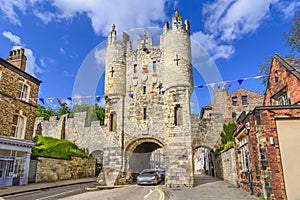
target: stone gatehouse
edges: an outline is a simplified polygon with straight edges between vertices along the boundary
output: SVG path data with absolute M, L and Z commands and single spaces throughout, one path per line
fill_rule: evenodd
M 114 184 L 121 176 L 125 176 L 127 172 L 138 173 L 143 169 L 151 167 L 150 159 L 151 153 L 160 148 L 164 155 L 164 166 L 166 166 L 166 175 L 165 184 L 169 187 L 186 186 L 190 187 L 194 185 L 194 176 L 193 153 L 195 149 L 203 146 L 213 149 L 219 138 L 219 130 L 223 124 L 222 116 L 212 115 L 211 119 L 200 121 L 199 116 L 191 114 L 190 100 L 193 90 L 192 60 L 189 22 L 180 17 L 177 9 L 172 19 L 172 24 L 165 23 L 160 39 L 159 45 L 155 46 L 145 31 L 143 38 L 137 41 L 137 49 L 133 49 L 128 33 L 122 33 L 122 40 L 118 40 L 114 24 L 107 40 L 105 80 L 105 124 L 101 127 L 99 122 L 93 122 L 90 127 L 85 127 L 85 113 L 76 113 L 72 120 L 63 115 L 60 119 L 53 117 L 48 121 L 38 118 L 35 124 L 35 130 L 43 135 L 61 138 L 61 130 L 64 129 L 64 138 L 75 143 L 82 149 L 86 149 L 91 153 L 98 151 L 103 159 L 103 172 L 107 185 Z

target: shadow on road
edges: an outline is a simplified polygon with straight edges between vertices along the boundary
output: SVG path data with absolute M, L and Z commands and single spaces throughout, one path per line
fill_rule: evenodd
M 198 186 L 203 185 L 209 183 L 211 183 L 221 181 L 220 179 L 213 177 L 205 175 L 195 174 L 194 177 L 195 185 L 193 186 Z

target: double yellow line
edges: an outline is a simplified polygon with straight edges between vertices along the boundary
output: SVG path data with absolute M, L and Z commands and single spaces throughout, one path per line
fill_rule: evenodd
M 155 189 L 156 190 L 159 192 L 160 196 L 159 200 L 164 200 L 165 199 L 165 195 L 163 191 L 158 188 L 158 186 L 156 186 Z

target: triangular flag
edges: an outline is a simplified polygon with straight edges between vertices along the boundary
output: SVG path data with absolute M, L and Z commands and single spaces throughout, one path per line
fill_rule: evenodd
M 53 98 L 48 98 L 48 100 L 51 104 L 53 102 Z
M 271 77 L 272 77 L 276 75 L 276 73 L 273 73 L 268 75 Z
M 15 101 L 17 100 L 19 100 L 15 97 L 11 99 Z
M 44 105 L 44 99 L 43 98 L 39 98 L 39 99 Z
M 99 102 L 101 98 L 100 96 L 96 96 L 96 101 Z
M 61 103 L 63 102 L 63 99 L 59 97 L 59 98 L 56 99 L 60 102 L 58 103 Z
M 161 94 L 164 95 L 165 94 L 165 90 L 163 90 L 165 89 L 161 90 Z
M 131 94 L 130 92 L 129 97 L 133 98 L 134 96 L 132 92 Z
M 215 83 L 210 83 L 212 84 L 208 84 L 213 90 L 215 86 Z
M 226 81 L 222 82 L 223 85 L 227 85 L 228 83 L 228 81 Z
M 293 69 L 289 70 L 286 71 L 288 72 L 296 71 L 296 70 L 294 67 Z
M 245 80 L 243 79 L 239 79 L 238 82 L 240 86 L 243 82 Z
M 154 96 L 155 94 L 154 90 L 153 92 L 152 90 L 150 93 L 151 96 Z
M 72 97 L 67 97 L 68 100 L 72 101 Z
M 36 98 L 29 98 L 30 101 L 35 104 L 37 103 L 36 100 Z
M 85 96 L 85 98 L 92 98 L 92 96 Z
M 197 86 L 197 88 L 203 88 L 204 86 L 205 85 L 201 85 Z
M 10 98 L 4 98 L 5 101 L 9 102 Z
M 257 80 L 263 77 L 262 75 L 258 76 L 252 77 Z

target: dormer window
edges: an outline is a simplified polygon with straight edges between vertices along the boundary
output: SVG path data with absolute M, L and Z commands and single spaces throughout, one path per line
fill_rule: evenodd
M 274 81 L 276 84 L 279 80 L 278 70 L 275 70 L 274 73 Z
M 24 101 L 28 102 L 30 90 L 29 84 L 28 86 L 26 83 L 22 82 L 18 82 L 18 98 L 19 98 Z

